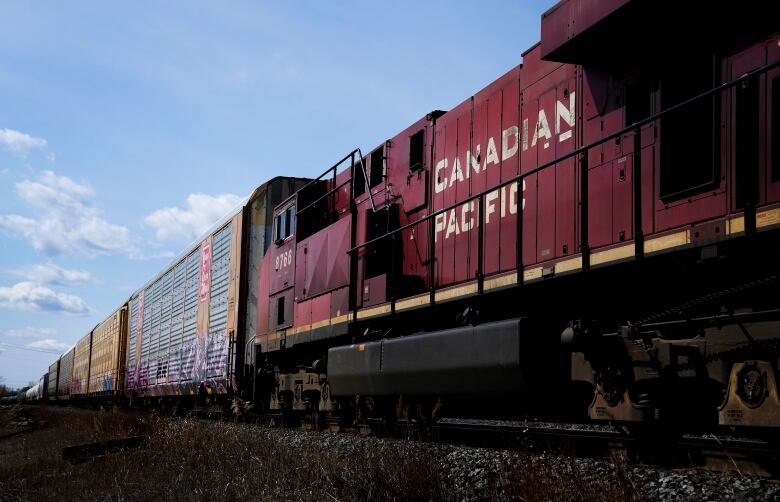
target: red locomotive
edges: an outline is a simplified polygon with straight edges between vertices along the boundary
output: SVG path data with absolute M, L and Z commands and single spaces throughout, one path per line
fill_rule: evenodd
M 693 35 L 685 28 L 700 15 L 690 6 L 676 6 L 672 18 L 659 4 L 632 0 L 563 0 L 542 16 L 542 41 L 525 52 L 521 64 L 448 112 L 432 111 L 370 152 L 353 151 L 315 180 L 275 179 L 260 188 L 241 211 L 128 300 L 126 382 L 116 393 L 146 399 L 204 394 L 215 397 L 239 394 L 269 414 L 317 420 L 345 421 L 480 414 L 773 427 L 780 426 L 780 399 L 777 388 L 780 312 L 778 304 L 780 201 L 780 33 L 770 16 L 712 12 L 706 29 Z M 674 46 L 656 44 L 661 25 L 676 37 Z

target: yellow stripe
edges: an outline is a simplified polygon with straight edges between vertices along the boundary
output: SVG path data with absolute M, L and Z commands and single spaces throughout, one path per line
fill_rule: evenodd
M 540 279 L 542 278 L 542 267 L 537 267 L 530 269 L 524 270 L 524 282 L 528 282 Z
M 425 305 L 428 305 L 430 302 L 430 294 L 423 294 L 425 295 L 420 295 L 401 300 L 396 303 L 396 310 L 403 310 Z
M 690 244 L 690 230 L 684 230 L 645 241 L 644 246 L 644 250 L 647 254 L 664 250 L 685 245 Z
M 303 325 L 294 327 L 293 332 L 294 334 L 298 334 L 304 332 L 310 331 L 312 325 L 310 324 L 305 324 L 307 325 Z
M 562 273 L 583 268 L 582 267 L 582 257 L 578 257 L 562 261 L 555 264 L 555 273 Z
M 591 265 L 597 265 L 617 260 L 633 257 L 634 255 L 634 244 L 629 244 L 593 253 L 590 258 Z
M 349 314 L 338 316 L 330 319 L 332 324 L 337 324 L 350 321 L 352 317 L 352 313 L 350 312 Z
M 293 333 L 297 335 L 297 334 L 310 331 L 316 329 L 326 326 L 333 325 L 350 321 L 353 314 L 349 313 L 349 314 L 344 315 L 319 321 L 315 323 L 297 326 L 293 329 Z
M 508 286 L 517 284 L 517 272 L 512 272 L 507 274 L 506 274 L 485 280 L 484 282 L 483 289 L 488 290 Z
M 386 304 L 381 306 L 360 310 L 357 313 L 357 318 L 360 319 L 386 314 L 390 312 L 391 308 L 389 304 Z
M 319 321 L 310 325 L 310 329 L 313 330 L 322 327 L 327 326 L 331 324 L 331 319 L 324 319 L 326 320 Z
M 466 285 L 439 291 L 436 292 L 435 297 L 435 301 L 445 301 L 451 299 L 476 293 L 478 288 L 476 282 L 473 282 Z
M 726 231 L 728 235 L 744 232 L 745 228 L 744 223 L 744 219 L 743 215 L 738 217 L 727 220 L 726 227 Z
M 773 225 L 780 223 L 780 208 L 776 208 L 758 212 L 756 215 L 756 227 L 760 228 Z

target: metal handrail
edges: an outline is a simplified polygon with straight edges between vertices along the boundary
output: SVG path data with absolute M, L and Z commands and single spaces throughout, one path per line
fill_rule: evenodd
M 372 212 L 377 212 L 376 206 L 375 206 L 373 198 L 367 172 L 363 160 L 364 158 L 360 149 L 361 148 L 357 148 L 356 151 L 359 155 L 360 164 L 363 176 L 366 192 L 368 193 L 370 202 L 371 204 Z M 350 177 L 350 182 L 352 181 L 352 177 Z M 354 166 L 354 160 L 353 163 Z
M 311 186 L 322 179 L 325 175 L 334 170 L 346 160 L 352 157 L 355 153 L 361 150 L 358 147 L 346 155 L 340 160 L 332 166 L 324 171 L 316 178 L 311 180 L 302 187 L 298 188 L 295 192 L 275 206 L 280 207 L 284 205 L 295 198 L 298 193 L 307 188 Z
M 351 158 L 351 168 L 356 167 L 355 158 L 356 153 L 358 156 L 358 160 L 364 179 L 366 190 L 368 193 L 373 213 L 377 211 L 373 198 L 373 194 L 369 185 L 367 173 L 364 161 L 364 157 L 360 148 L 356 148 L 331 167 L 326 170 L 316 178 L 297 190 L 282 202 L 276 205 L 276 207 L 281 207 L 288 203 L 300 192 L 311 186 L 322 179 L 328 173 L 333 172 L 334 186 L 337 173 L 337 168 L 347 160 Z M 350 177 L 345 181 L 336 186 L 303 208 L 295 210 L 298 215 L 314 206 L 324 199 L 332 195 L 349 183 L 351 187 L 353 179 L 352 173 L 350 173 Z
M 346 185 L 351 183 L 352 179 L 350 178 L 335 187 L 331 190 L 321 196 L 303 208 L 297 210 L 298 215 L 309 209 L 320 202 L 322 200 L 332 195 Z
M 759 74 L 765 73 L 780 66 L 780 60 L 756 69 L 737 78 L 668 108 L 651 116 L 634 123 L 618 131 L 548 162 L 527 171 L 451 205 L 436 211 L 378 237 L 349 249 L 347 253 L 353 253 L 364 247 L 374 244 L 396 233 L 401 232 L 465 204 L 511 184 L 520 182 L 527 177 L 553 166 L 568 159 L 586 152 L 593 148 L 632 131 L 637 133 L 643 126 L 651 123 L 665 116 L 706 98 L 728 89 Z

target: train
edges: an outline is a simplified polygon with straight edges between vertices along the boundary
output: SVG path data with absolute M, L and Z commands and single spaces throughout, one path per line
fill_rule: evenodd
M 371 150 L 354 149 L 314 178 L 275 177 L 257 188 L 247 201 L 136 292 L 52 365 L 40 385 L 50 402 L 120 402 L 132 405 L 190 407 L 200 402 L 227 405 L 236 400 L 251 401 L 257 414 L 310 425 L 424 423 L 451 416 L 518 417 L 667 426 L 779 428 L 778 353 L 780 338 L 780 28 L 765 4 L 751 2 L 727 11 L 711 5 L 703 25 L 700 5 L 632 0 L 561 0 L 541 16 L 541 40 L 523 53 L 519 64 L 448 111 L 433 110 Z

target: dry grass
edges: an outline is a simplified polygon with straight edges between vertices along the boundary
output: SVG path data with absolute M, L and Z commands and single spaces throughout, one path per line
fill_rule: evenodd
M 616 471 L 610 483 L 594 483 L 592 473 L 581 473 L 575 464 L 562 471 L 541 460 L 528 459 L 521 465 L 509 460 L 491 474 L 487 485 L 477 486 L 467 480 L 454 481 L 444 460 L 449 447 L 422 448 L 412 443 L 356 439 L 308 433 L 289 433 L 250 425 L 163 418 L 150 414 L 98 412 L 40 408 L 27 412 L 48 424 L 28 434 L 0 440 L 0 500 L 183 500 L 315 500 L 319 501 L 384 500 L 508 499 L 521 500 L 626 500 L 636 496 L 624 474 Z M 140 434 L 148 435 L 143 447 L 74 464 L 61 460 L 61 447 L 75 444 Z

